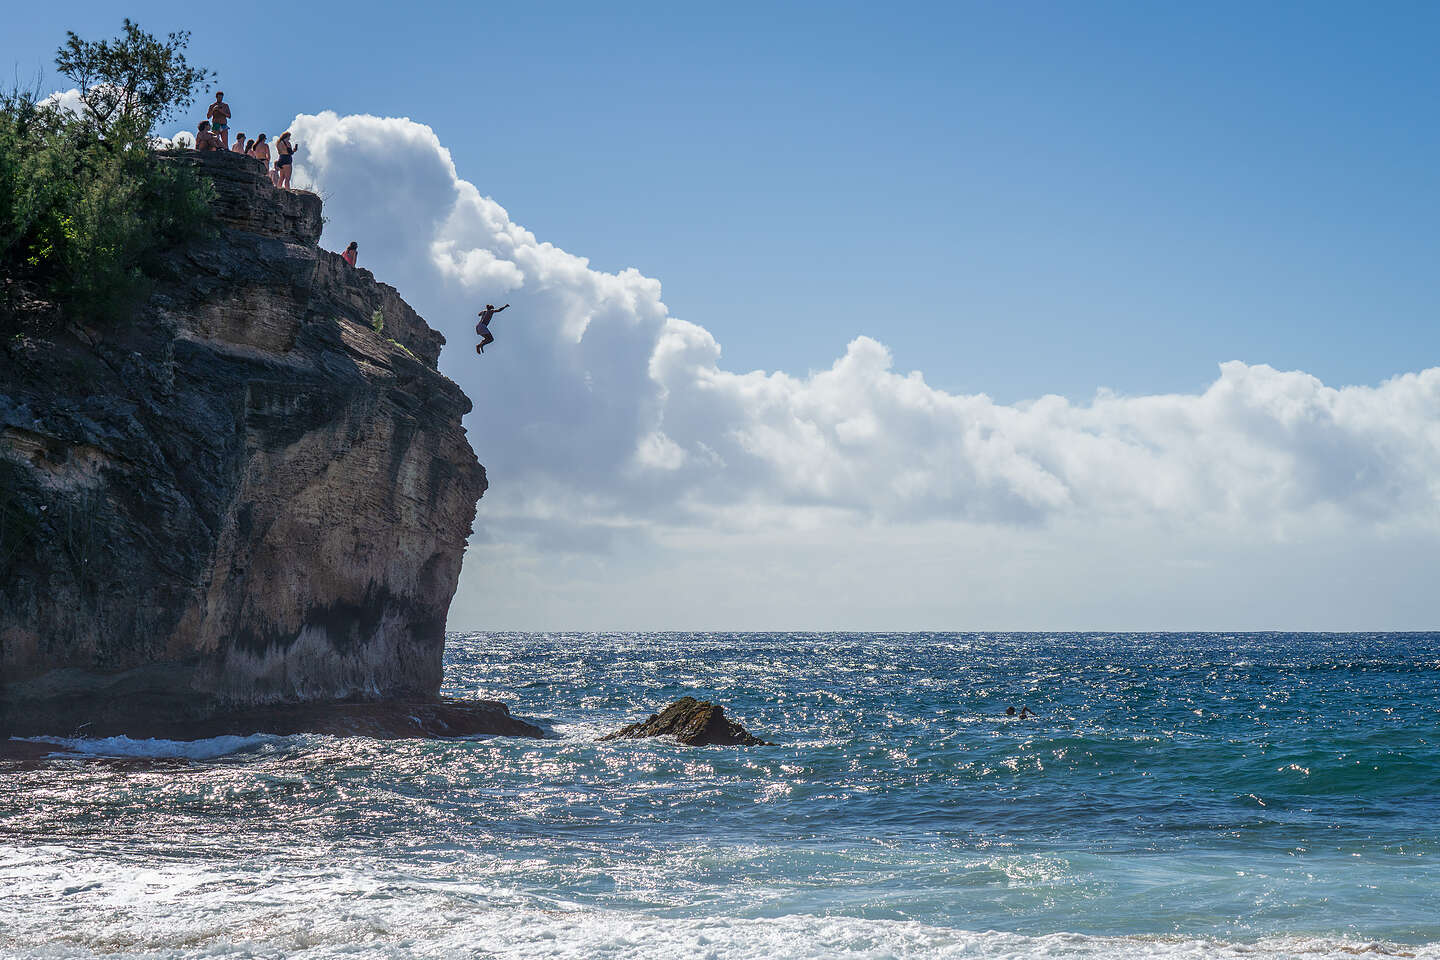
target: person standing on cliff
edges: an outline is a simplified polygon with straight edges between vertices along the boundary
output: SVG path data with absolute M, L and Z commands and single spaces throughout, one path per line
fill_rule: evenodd
M 223 103 L 224 91 L 217 91 L 215 101 L 207 110 L 207 119 L 211 121 L 213 132 L 228 144 L 228 121 L 231 117 L 230 105 Z
M 508 308 L 509 303 L 497 309 L 492 304 L 487 304 L 485 309 L 479 312 L 480 321 L 476 324 L 476 332 L 483 338 L 476 348 L 478 354 L 483 354 L 485 345 L 493 342 L 494 338 L 489 329 L 489 324 L 496 314 Z
M 276 142 L 277 159 L 275 165 L 275 179 L 278 187 L 289 189 L 293 170 L 293 157 L 299 146 L 291 142 L 291 132 L 285 131 Z
M 267 135 L 261 132 L 257 138 L 252 149 L 249 151 L 249 155 L 255 159 L 260 160 L 264 166 L 268 178 L 270 171 L 270 151 L 267 142 Z

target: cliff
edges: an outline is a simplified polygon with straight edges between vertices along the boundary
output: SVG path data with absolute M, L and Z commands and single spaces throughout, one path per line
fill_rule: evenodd
M 174 252 L 149 301 L 124 323 L 56 322 L 44 304 L 35 306 L 0 348 L 0 733 L 125 732 L 160 720 L 176 723 L 279 704 L 433 698 L 440 687 L 444 623 L 485 476 L 460 424 L 471 403 L 435 366 L 443 340 L 388 286 L 319 247 L 322 202 L 313 194 L 275 189 L 254 160 L 228 153 L 177 153 L 156 160 L 194 165 L 215 185 L 215 235 Z

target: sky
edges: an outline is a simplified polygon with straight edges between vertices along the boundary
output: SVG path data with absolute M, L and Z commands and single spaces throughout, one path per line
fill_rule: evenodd
M 358 4 L 250 18 L 184 4 L 132 3 L 127 13 L 151 31 L 192 30 L 192 59 L 217 71 L 240 130 L 293 131 L 302 146 L 295 177 L 326 197 L 327 247 L 359 241 L 362 261 L 451 339 L 440 364 L 477 402 L 466 427 L 490 477 L 450 621 L 452 629 L 1395 629 L 1435 627 L 1440 606 L 1429 567 L 1440 541 L 1440 370 L 1436 368 L 1440 132 L 1431 120 L 1439 83 L 1440 8 L 1432 4 L 737 4 L 711 10 L 671 4 Z M 49 62 L 67 28 L 91 38 L 115 33 L 122 13 L 112 2 L 13 11 L 0 45 L 18 80 L 62 90 Z M 473 311 L 487 300 L 511 303 L 483 360 L 471 351 Z

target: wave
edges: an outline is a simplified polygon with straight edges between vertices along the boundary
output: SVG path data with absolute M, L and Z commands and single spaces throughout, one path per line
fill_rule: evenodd
M 1066 960 L 1168 958 L 1195 960 L 1352 960 L 1357 956 L 1440 959 L 1440 944 L 1407 945 L 1365 940 L 1313 937 L 1272 937 L 1246 942 L 1177 937 L 1129 936 L 1095 936 L 1072 933 L 1027 935 L 995 931 L 953 930 L 910 921 L 887 921 L 840 917 L 791 916 L 737 920 L 674 920 L 614 918 L 591 925 L 552 917 L 523 942 L 486 944 L 496 957 L 624 957 L 639 960 L 670 960 L 698 956 L 722 960 L 746 958 L 791 958 L 801 960 L 842 956 L 867 960 L 931 960 L 935 958 L 985 958 L 989 960 Z
M 19 738 L 27 742 L 52 744 L 60 748 L 53 756 L 73 754 L 103 758 L 128 758 L 209 760 L 282 742 L 287 738 L 266 734 L 257 734 L 248 736 L 229 735 L 189 741 L 160 739 L 134 739 L 124 736 L 97 738 L 64 738 L 43 736 L 39 737 Z
M 502 958 L 624 958 L 628 960 L 749 960 L 814 960 L 839 956 L 861 960 L 1042 960 L 1353 960 L 1358 957 L 1440 960 L 1440 943 L 1414 945 L 1341 937 L 1277 936 L 1241 941 L 1191 937 L 1057 933 L 1040 935 L 952 929 L 912 921 L 805 915 L 734 918 L 669 918 L 623 911 L 585 909 L 558 901 L 550 908 L 456 910 L 447 919 L 384 907 L 383 899 L 373 910 L 336 911 L 329 920 L 316 923 L 313 909 L 296 908 L 260 917 L 235 916 L 187 930 L 164 932 L 164 924 L 143 930 L 101 923 L 89 929 L 74 929 L 46 942 L 10 943 L 9 957 L 89 956 L 253 956 L 256 951 L 304 952 L 309 957 L 448 957 L 460 954 Z M 232 941 L 233 930 L 246 930 L 250 937 Z

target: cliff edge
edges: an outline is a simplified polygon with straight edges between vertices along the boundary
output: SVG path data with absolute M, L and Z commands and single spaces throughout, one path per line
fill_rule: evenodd
M 194 165 L 214 186 L 218 231 L 173 253 L 147 302 L 126 322 L 91 325 L 82 317 L 52 323 L 54 308 L 36 303 L 0 347 L 0 735 L 120 732 L 284 704 L 433 698 L 439 691 L 446 616 L 485 475 L 460 426 L 470 400 L 435 368 L 443 340 L 388 286 L 317 246 L 322 224 L 319 197 L 272 187 L 257 161 L 235 154 L 176 152 L 156 161 Z

